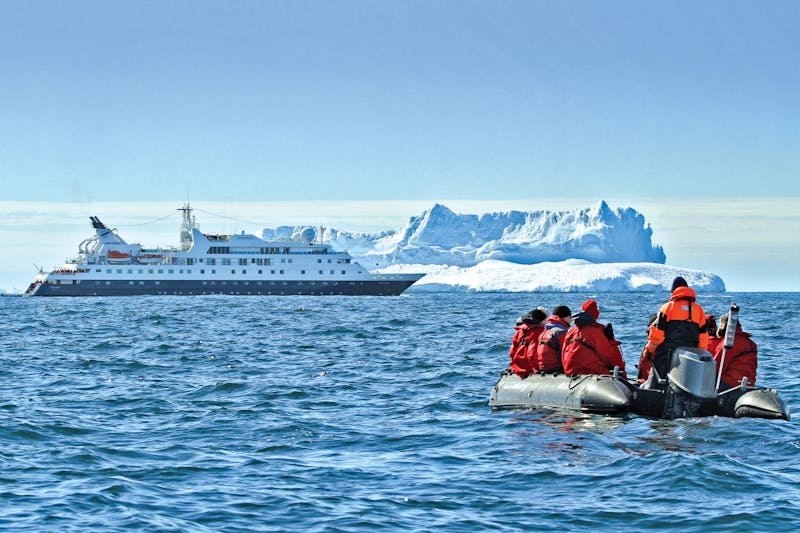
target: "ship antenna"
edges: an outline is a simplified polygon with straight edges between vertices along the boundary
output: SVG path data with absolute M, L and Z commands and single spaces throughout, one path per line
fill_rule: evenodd
M 180 246 L 183 251 L 188 250 L 191 246 L 193 241 L 192 238 L 192 231 L 195 227 L 195 219 L 192 215 L 192 209 L 188 201 L 182 208 L 179 208 L 178 211 L 182 212 L 182 221 L 180 233 Z

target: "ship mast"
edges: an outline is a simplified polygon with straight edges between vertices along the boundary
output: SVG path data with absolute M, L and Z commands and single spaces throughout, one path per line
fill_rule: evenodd
M 180 235 L 180 249 L 184 251 L 188 250 L 191 246 L 193 242 L 192 235 L 192 231 L 195 227 L 195 217 L 191 215 L 192 209 L 187 201 L 182 208 L 177 209 L 182 213 L 182 221 Z

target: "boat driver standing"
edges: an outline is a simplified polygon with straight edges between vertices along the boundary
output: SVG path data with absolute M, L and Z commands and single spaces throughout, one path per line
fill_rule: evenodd
M 683 277 L 679 276 L 672 281 L 670 300 L 661 306 L 655 318 L 649 326 L 648 341 L 643 351 L 639 366 L 639 381 L 648 381 L 648 388 L 654 387 L 655 379 L 650 367 L 654 364 L 659 377 L 665 378 L 669 368 L 669 363 L 673 350 L 680 346 L 696 347 L 704 350 L 708 350 L 708 334 L 705 327 L 707 319 L 704 311 L 700 305 L 695 302 L 696 295 Z

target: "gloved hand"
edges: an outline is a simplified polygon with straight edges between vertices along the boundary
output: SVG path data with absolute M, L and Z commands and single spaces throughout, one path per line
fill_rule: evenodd
M 611 323 L 609 323 L 604 327 L 603 332 L 605 336 L 608 340 L 614 340 L 614 336 L 613 327 Z
M 705 331 L 710 335 L 716 336 L 717 324 L 715 315 L 708 315 L 705 325 Z

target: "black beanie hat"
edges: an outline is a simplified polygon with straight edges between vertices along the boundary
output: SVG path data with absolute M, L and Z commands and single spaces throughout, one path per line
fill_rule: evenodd
M 562 318 L 566 318 L 571 316 L 571 312 L 570 308 L 564 305 L 556 306 L 553 311 L 553 315 Z
M 537 308 L 529 312 L 522 317 L 523 323 L 530 324 L 540 323 L 540 322 L 544 321 L 547 317 L 546 313 L 540 309 Z
M 536 308 L 529 313 L 535 322 L 540 322 L 546 319 L 548 317 L 547 316 L 546 312 L 541 309 L 537 308 Z
M 687 287 L 688 285 L 686 281 L 683 277 L 679 276 L 678 276 L 673 280 L 672 284 L 671 291 L 673 291 L 680 287 Z

